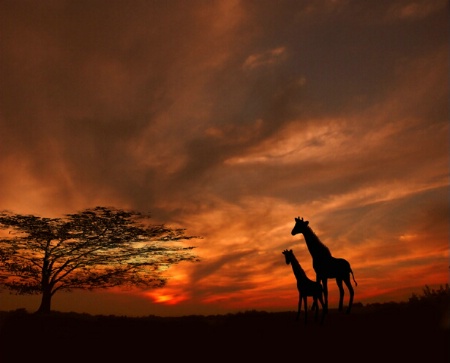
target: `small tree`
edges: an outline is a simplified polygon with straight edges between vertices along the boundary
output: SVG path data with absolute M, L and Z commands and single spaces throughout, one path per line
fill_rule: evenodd
M 149 215 L 107 207 L 96 207 L 73 214 L 66 214 L 64 218 L 43 218 L 32 215 L 22 215 L 4 211 L 0 213 L 0 285 L 18 294 L 42 294 L 41 304 L 37 312 L 46 313 L 51 311 L 51 300 L 56 291 L 79 289 L 111 288 L 116 286 L 161 288 L 168 280 L 164 273 L 169 267 L 182 261 L 200 261 L 191 251 L 194 247 L 184 247 L 176 243 L 198 237 L 185 235 L 185 229 L 177 229 L 167 228 L 164 224 L 152 225 L 148 223 Z

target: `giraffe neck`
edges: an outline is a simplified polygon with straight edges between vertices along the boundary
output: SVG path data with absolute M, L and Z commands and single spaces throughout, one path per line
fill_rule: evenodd
M 293 271 L 294 274 L 297 280 L 300 281 L 305 279 L 306 275 L 304 271 L 300 265 L 298 261 L 295 257 L 296 256 L 292 256 L 291 264 Z
M 313 259 L 327 258 L 332 256 L 330 251 L 327 246 L 324 245 L 310 227 L 308 225 L 303 233 L 304 238 L 308 249 Z

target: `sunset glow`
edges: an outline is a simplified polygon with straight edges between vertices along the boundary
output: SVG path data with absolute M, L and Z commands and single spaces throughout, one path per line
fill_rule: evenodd
M 427 286 L 436 288 L 449 282 L 449 193 L 448 2 L 443 0 L 345 1 L 122 1 L 16 1 L 0 3 L 1 96 L 0 101 L 0 210 L 53 218 L 100 205 L 149 212 L 155 224 L 162 223 L 202 238 L 185 242 L 202 261 L 176 265 L 163 272 L 170 277 L 166 287 L 147 291 L 123 290 L 59 293 L 54 296 L 52 309 L 104 314 L 149 315 L 213 314 L 249 310 L 296 310 L 298 295 L 291 267 L 286 265 L 281 251 L 291 248 L 308 276 L 315 279 L 312 260 L 302 235 L 291 236 L 295 217 L 303 217 L 334 256 L 348 259 L 356 277 L 355 302 L 404 301 Z M 40 297 L 16 296 L 0 290 L 0 310 L 37 309 Z M 328 281 L 330 307 L 337 307 L 338 291 L 335 281 Z

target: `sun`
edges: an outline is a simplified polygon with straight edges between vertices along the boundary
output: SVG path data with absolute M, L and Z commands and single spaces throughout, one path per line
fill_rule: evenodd
M 145 295 L 153 300 L 154 303 L 168 305 L 175 305 L 187 299 L 187 296 L 183 296 L 182 294 L 175 294 L 159 292 L 149 292 L 145 294 Z
M 169 295 L 160 294 L 160 295 L 153 296 L 154 302 L 159 303 L 170 303 L 168 302 L 172 301 L 173 296 Z

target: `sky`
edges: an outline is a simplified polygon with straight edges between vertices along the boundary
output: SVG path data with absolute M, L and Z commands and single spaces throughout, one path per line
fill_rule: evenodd
M 350 261 L 356 280 L 354 303 L 405 301 L 414 293 L 420 295 L 426 285 L 436 288 L 449 282 L 449 97 L 448 0 L 322 0 L 300 1 L 212 0 L 168 1 L 106 0 L 50 1 L 0 0 L 0 209 L 44 217 L 58 217 L 100 205 L 151 213 L 152 220 L 203 238 L 185 242 L 202 261 L 171 266 L 167 285 L 160 289 L 126 291 L 122 289 L 57 293 L 52 300 L 52 310 L 135 316 L 162 315 L 223 314 L 249 310 L 288 311 L 297 309 L 298 294 L 292 268 L 284 263 L 283 249 L 292 249 L 309 278 L 315 279 L 311 258 L 302 235 L 291 236 L 295 216 L 304 218 L 333 255 Z M 16 296 L 3 291 L 0 295 L 0 310 L 38 309 L 41 296 Z M 328 281 L 330 308 L 337 307 L 339 293 L 334 281 Z

